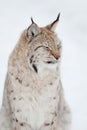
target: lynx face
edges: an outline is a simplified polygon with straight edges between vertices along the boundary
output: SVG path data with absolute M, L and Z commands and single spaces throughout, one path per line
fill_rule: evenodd
M 58 22 L 57 20 L 52 23 L 52 24 L 42 28 L 39 28 L 36 23 L 32 22 L 32 23 L 27 30 L 27 35 L 28 39 L 27 46 L 28 46 L 27 53 L 27 57 L 29 65 L 30 66 L 34 69 L 34 71 L 38 73 L 39 70 L 42 69 L 43 69 L 43 70 L 47 68 L 51 69 L 55 67 L 55 68 L 57 67 L 60 56 L 60 41 L 57 37 L 53 30 L 54 29 L 53 26 Z

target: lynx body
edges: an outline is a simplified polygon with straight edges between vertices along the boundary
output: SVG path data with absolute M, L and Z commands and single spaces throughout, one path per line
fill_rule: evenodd
M 54 31 L 57 24 L 59 20 L 59 14 L 57 18 L 52 24 L 51 24 L 45 27 L 41 28 L 31 19 L 32 23 L 28 28 L 23 31 L 18 43 L 15 48 L 11 54 L 9 58 L 8 66 L 8 70 L 6 79 L 4 91 L 3 102 L 0 114 L 0 130 L 69 130 L 71 122 L 71 116 L 69 108 L 66 103 L 65 98 L 64 100 L 63 90 L 60 77 L 60 67 L 61 47 L 61 43 L 59 39 L 56 35 Z

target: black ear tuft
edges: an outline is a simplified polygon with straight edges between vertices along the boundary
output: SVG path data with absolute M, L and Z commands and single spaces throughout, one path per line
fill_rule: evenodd
M 59 21 L 60 15 L 60 13 L 59 13 L 56 20 Z
M 31 21 L 33 25 L 34 23 L 33 18 L 31 16 Z
M 54 21 L 50 24 L 45 27 L 51 31 L 55 31 L 57 25 L 59 21 L 60 15 L 60 13 L 59 13 L 55 21 Z

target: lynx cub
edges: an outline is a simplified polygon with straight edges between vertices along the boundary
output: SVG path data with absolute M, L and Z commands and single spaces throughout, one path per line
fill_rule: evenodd
M 13 51 L 10 56 L 8 64 L 8 70 L 5 84 L 3 100 L 2 106 L 0 114 L 0 130 L 69 130 L 70 128 L 71 120 L 71 116 L 70 111 L 68 107 L 64 98 L 62 84 L 61 85 L 60 72 L 60 67 L 61 47 L 61 43 L 59 39 L 54 32 L 57 24 L 59 20 L 59 14 L 57 18 L 53 23 L 49 25 L 44 27 L 40 27 L 31 19 L 32 23 L 28 28 L 23 31 L 18 43 Z

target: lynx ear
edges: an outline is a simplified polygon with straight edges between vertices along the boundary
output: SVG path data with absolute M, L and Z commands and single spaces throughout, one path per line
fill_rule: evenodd
M 46 26 L 46 28 L 52 31 L 55 31 L 57 25 L 59 20 L 60 14 L 61 13 L 59 13 L 56 20 L 50 24 Z
M 31 17 L 31 20 L 32 24 L 28 27 L 27 31 L 27 35 L 32 37 L 32 38 L 37 36 L 40 32 L 40 28 L 38 26 L 33 20 Z

